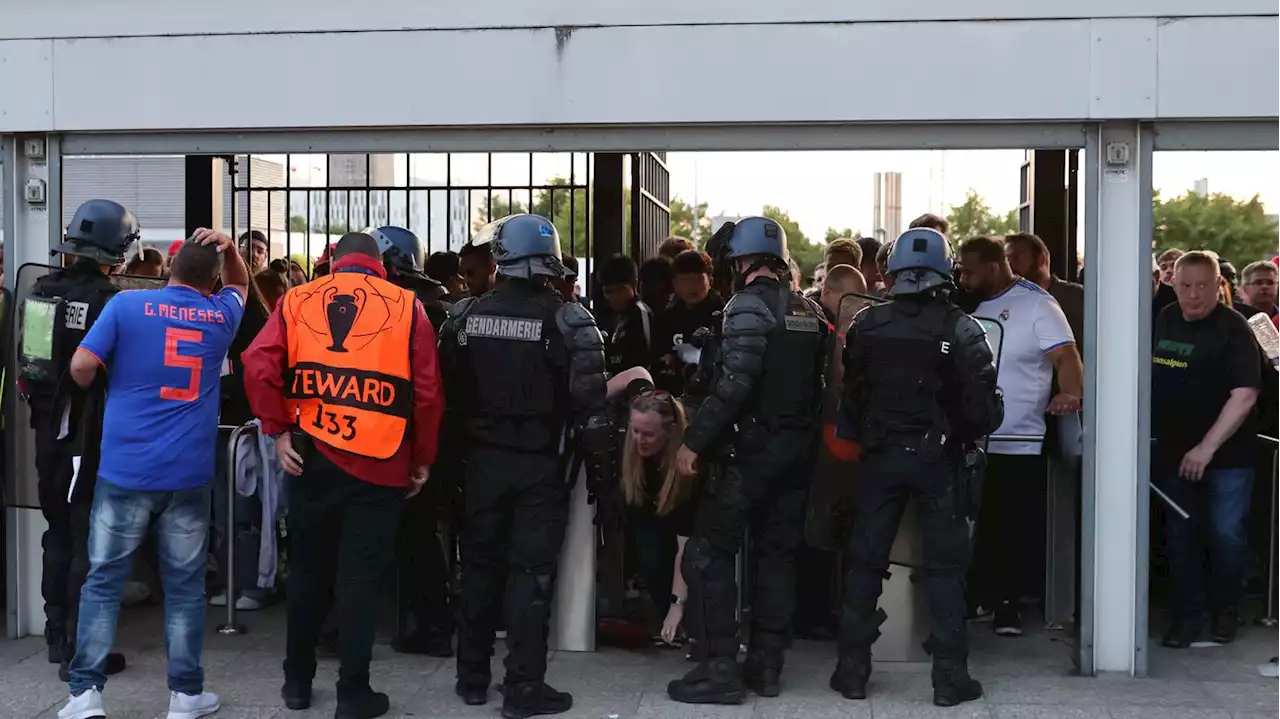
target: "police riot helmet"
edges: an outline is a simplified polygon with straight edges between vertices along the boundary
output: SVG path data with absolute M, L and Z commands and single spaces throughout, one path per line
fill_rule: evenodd
M 541 216 L 529 214 L 513 214 L 485 225 L 473 236 L 469 244 L 475 246 L 490 244 L 491 255 L 499 274 L 509 277 L 529 278 L 537 274 L 559 279 L 566 276 L 567 270 L 561 260 L 560 242 L 557 230 L 551 221 Z
M 732 233 L 729 237 L 725 257 L 729 259 L 757 255 L 772 257 L 786 262 L 789 258 L 785 231 L 777 221 L 765 217 L 747 217 L 733 223 Z
M 787 243 L 785 230 L 774 220 L 764 217 L 747 217 L 734 222 L 727 222 L 719 228 L 707 244 L 706 248 L 713 261 L 713 271 L 726 279 L 732 277 L 735 286 L 740 288 L 746 276 L 763 266 L 769 265 L 785 274 L 789 272 Z M 755 256 L 758 260 L 744 272 L 739 272 L 732 260 Z
M 933 289 L 951 286 L 954 263 L 952 248 L 946 238 L 935 229 L 920 227 L 909 229 L 898 237 L 887 260 L 886 271 L 894 276 L 894 285 L 891 291 L 892 295 L 906 295 L 922 293 Z
M 425 258 L 425 248 L 419 237 L 413 232 L 405 228 L 393 226 L 386 226 L 366 231 L 377 241 L 384 263 L 402 271 L 419 273 L 423 270 Z
M 54 252 L 91 259 L 103 265 L 116 266 L 124 263 L 126 254 L 140 237 L 140 230 L 135 216 L 128 209 L 113 201 L 102 199 L 93 199 L 80 204 L 66 229 L 65 240 Z

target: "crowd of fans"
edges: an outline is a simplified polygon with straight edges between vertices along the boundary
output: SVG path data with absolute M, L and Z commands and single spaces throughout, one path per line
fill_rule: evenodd
M 1210 252 L 1169 250 L 1153 258 L 1152 480 L 1186 515 L 1162 511 L 1160 555 L 1167 561 L 1172 615 L 1164 646 L 1183 649 L 1205 636 L 1222 644 L 1236 638 L 1246 583 L 1266 559 L 1267 487 L 1273 448 L 1255 441 L 1259 431 L 1275 436 L 1276 373 L 1247 320 L 1261 315 L 1277 323 L 1277 261 L 1252 261 L 1240 272 Z M 599 264 L 593 281 L 600 294 L 592 309 L 605 340 L 612 410 L 626 429 L 619 446 L 622 574 L 634 609 L 649 641 L 672 647 L 683 645 L 699 618 L 686 615 L 689 588 L 681 573 L 682 552 L 692 532 L 702 477 L 679 472 L 676 457 L 693 407 L 689 391 L 706 337 L 714 332 L 731 290 L 708 256 L 686 238 L 669 237 L 654 256 L 639 263 L 621 254 Z M 959 242 L 956 302 L 974 315 L 1000 324 L 998 380 L 1004 396 L 1005 418 L 991 442 L 970 578 L 970 619 L 991 621 L 996 635 L 1022 635 L 1024 608 L 1042 598 L 1048 454 L 1053 450 L 1078 456 L 1083 385 L 1084 287 L 1051 274 L 1049 249 L 1036 235 L 1019 233 L 1003 237 L 971 237 Z M 221 383 L 220 425 L 236 426 L 255 421 L 245 389 L 243 356 L 288 291 L 328 272 L 328 251 L 311 266 L 271 257 L 267 237 L 253 230 L 239 239 L 250 261 L 242 318 L 229 346 Z M 236 527 L 227 527 L 226 433 L 221 433 L 214 487 L 212 555 L 256 558 L 237 562 L 236 597 L 215 590 L 210 603 L 255 610 L 271 600 L 273 573 L 262 573 L 263 542 L 274 548 L 278 522 L 269 497 L 258 491 L 237 498 Z M 832 330 L 843 331 L 851 319 L 849 309 L 885 296 L 894 283 L 885 266 L 893 245 L 868 238 L 830 241 L 806 291 L 821 306 Z M 450 302 L 494 288 L 496 267 L 488 245 L 469 245 L 460 252 L 436 252 L 425 260 L 425 274 L 445 287 Z M 803 572 L 796 633 L 818 639 L 834 636 L 835 610 L 828 600 L 836 565 L 833 557 L 806 546 L 796 561 L 814 570 Z M 166 254 L 147 248 L 122 267 L 123 274 L 165 278 L 184 244 L 179 241 Z M 576 259 L 564 258 L 571 273 L 555 286 L 566 302 L 579 302 Z M 911 224 L 948 233 L 946 220 L 927 214 Z M 213 586 L 228 586 L 230 577 L 218 575 Z M 793 268 L 793 289 L 803 281 Z M 328 600 L 315 599 L 320 613 Z
M 1243 584 L 1265 558 L 1266 487 L 1253 473 L 1268 471 L 1272 449 L 1252 439 L 1275 423 L 1275 413 L 1255 398 L 1276 377 L 1243 320 L 1259 313 L 1277 319 L 1277 266 L 1274 260 L 1252 261 L 1241 273 L 1209 252 L 1169 250 L 1153 258 L 1153 480 L 1193 514 L 1189 521 L 1172 512 L 1157 512 L 1165 537 L 1157 551 L 1169 564 L 1174 614 L 1166 646 L 1184 646 L 1195 639 L 1203 616 L 1212 615 L 1212 639 L 1228 642 L 1234 635 Z M 1020 636 L 1024 608 L 1043 593 L 1047 453 L 1056 450 L 1079 456 L 1079 448 L 1059 446 L 1080 438 L 1078 414 L 1083 388 L 1084 290 L 1050 272 L 1050 251 L 1038 236 L 1021 232 L 1004 237 L 969 237 L 959 243 L 958 301 L 977 316 L 998 321 L 1003 331 L 998 380 L 1005 395 L 1006 419 L 996 436 L 1017 438 L 993 441 L 970 581 L 972 619 L 992 621 L 997 635 Z M 691 530 L 697 480 L 682 477 L 671 464 L 689 413 L 682 398 L 697 361 L 697 336 L 712 332 L 730 289 L 715 277 L 710 257 L 685 238 L 672 236 L 661 244 L 657 255 L 640 263 L 620 254 L 601 263 L 594 278 L 602 298 L 593 311 L 607 339 L 607 368 L 613 377 L 643 371 L 642 388 L 614 393 L 628 429 L 623 454 L 624 568 L 629 598 L 647 595 L 652 612 L 644 611 L 655 643 L 680 646 L 687 588 L 679 576 L 680 551 Z M 893 281 L 884 270 L 892 244 L 869 238 L 830 241 L 805 293 L 820 303 L 832 328 L 851 319 L 841 315 L 841 300 L 885 296 Z M 264 237 L 255 231 L 241 238 L 253 246 L 250 307 L 231 351 L 232 368 L 284 290 L 308 279 L 298 262 L 268 261 Z M 426 274 L 447 287 L 451 301 L 492 288 L 496 269 L 484 246 L 467 246 L 461 253 L 437 252 L 426 260 Z M 797 633 L 808 638 L 830 638 L 835 620 L 826 598 L 831 578 L 822 576 L 815 585 L 817 601 L 800 600 L 805 616 L 797 619 Z M 224 423 L 238 424 L 250 418 L 233 373 L 224 390 Z M 1193 559 L 1208 545 L 1211 612 L 1201 602 L 1204 568 Z M 566 300 L 579 301 L 575 258 L 565 257 L 573 273 L 560 288 Z M 798 560 L 830 576 L 835 567 L 804 547 Z M 154 250 L 130 263 L 131 272 L 147 274 L 161 259 Z M 911 224 L 950 232 L 946 220 L 927 214 Z M 242 609 L 261 605 L 252 583 L 239 582 L 248 588 Z M 1196 449 L 1211 456 L 1184 469 L 1184 456 Z M 1166 358 L 1170 347 L 1185 354 L 1190 369 Z M 1231 416 L 1204 444 L 1200 444 L 1222 413 Z M 247 503 L 239 517 L 258 517 L 257 507 Z M 253 520 L 244 530 L 252 536 L 263 529 Z

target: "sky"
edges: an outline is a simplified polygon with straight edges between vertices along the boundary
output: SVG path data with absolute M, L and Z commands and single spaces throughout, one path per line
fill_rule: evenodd
M 961 202 L 970 188 L 980 193 L 993 211 L 1003 214 L 1016 208 L 1019 200 L 1019 169 L 1026 155 L 1023 150 L 969 151 L 706 152 L 668 154 L 672 194 L 689 203 L 706 201 L 709 215 L 745 215 L 758 213 L 766 203 L 786 209 L 808 237 L 822 238 L 828 227 L 853 229 L 869 235 L 872 229 L 872 185 L 874 172 L 902 172 L 902 225 L 924 212 L 945 213 L 947 208 Z M 1280 212 L 1280 152 L 1157 152 L 1154 159 L 1153 184 L 1166 198 L 1184 194 L 1200 179 L 1208 179 L 1210 192 L 1222 192 L 1245 201 L 1257 193 L 1272 214 Z M 570 175 L 569 153 L 505 154 L 455 154 L 449 166 L 442 154 L 397 155 L 394 162 L 394 182 L 399 186 L 412 176 L 414 184 L 443 184 L 448 177 L 456 185 L 507 185 L 540 184 L 553 176 Z M 325 185 L 324 155 L 293 155 L 294 185 Z M 587 154 L 572 154 L 573 170 L 579 183 L 587 176 Z M 265 156 L 282 163 L 285 156 Z
M 672 193 L 687 202 L 707 202 L 709 214 L 743 215 L 758 213 L 765 203 L 786 209 L 808 237 L 822 238 L 828 227 L 848 228 L 869 234 L 872 227 L 873 172 L 902 172 L 902 225 L 924 212 L 944 213 L 947 207 L 960 203 L 970 188 L 982 195 L 992 210 L 1002 214 L 1017 207 L 1019 199 L 1019 169 L 1025 157 L 1024 150 L 1007 151 L 795 152 L 669 153 Z M 1158 152 L 1153 161 L 1153 184 L 1166 198 L 1183 194 L 1199 179 L 1208 178 L 1210 192 L 1222 192 L 1244 200 L 1257 193 L 1272 214 L 1280 211 L 1280 152 Z

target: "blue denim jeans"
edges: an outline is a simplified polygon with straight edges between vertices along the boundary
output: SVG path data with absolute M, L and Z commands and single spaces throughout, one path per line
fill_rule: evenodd
M 169 690 L 189 694 L 202 693 L 204 677 L 201 661 L 205 618 L 205 578 L 211 493 L 208 486 L 178 491 L 142 491 L 122 488 L 104 481 L 97 482 L 90 523 L 88 547 L 90 570 L 81 593 L 76 653 L 70 667 L 70 689 L 72 694 L 105 686 L 105 663 L 114 641 L 124 586 L 133 566 L 133 556 L 149 533 L 155 538 L 165 605 L 165 640 Z
M 1177 477 L 1175 473 L 1162 473 L 1158 479 L 1159 486 L 1191 516 L 1187 520 L 1172 511 L 1166 511 L 1165 530 L 1173 593 L 1172 602 L 1174 620 L 1190 628 L 1202 627 L 1208 611 L 1219 612 L 1238 610 L 1243 594 L 1243 581 L 1248 561 L 1248 550 L 1245 520 L 1248 514 L 1254 473 L 1252 468 L 1207 470 L 1200 482 L 1192 483 Z M 1206 583 L 1206 548 L 1208 555 L 1208 579 Z

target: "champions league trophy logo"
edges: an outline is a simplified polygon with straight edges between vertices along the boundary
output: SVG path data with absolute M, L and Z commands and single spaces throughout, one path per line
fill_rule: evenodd
M 350 294 L 337 294 L 337 288 L 331 288 L 324 296 L 327 323 L 332 342 L 328 350 L 334 352 L 344 353 L 348 352 L 344 344 L 365 304 L 367 296 L 364 290 L 357 288 Z

